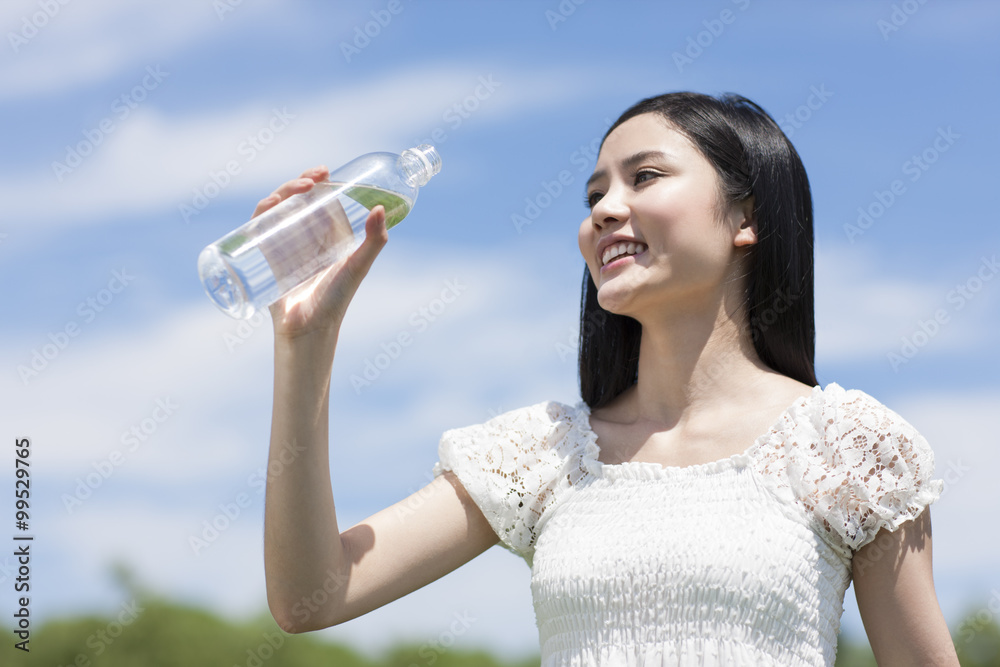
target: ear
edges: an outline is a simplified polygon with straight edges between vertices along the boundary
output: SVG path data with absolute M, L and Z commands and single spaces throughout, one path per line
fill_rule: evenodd
M 734 245 L 738 247 L 753 245 L 758 241 L 758 231 L 757 224 L 754 212 L 754 198 L 751 196 L 738 204 L 737 213 L 739 223 L 739 227 L 734 238 Z

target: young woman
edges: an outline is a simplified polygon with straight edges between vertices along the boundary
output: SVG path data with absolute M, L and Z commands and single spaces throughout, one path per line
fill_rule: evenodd
M 270 458 L 279 461 L 291 445 L 303 451 L 268 478 L 265 517 L 265 559 L 269 608 L 283 630 L 300 633 L 342 623 L 405 595 L 445 575 L 499 542 L 528 562 L 544 665 L 834 665 L 844 592 L 852 579 L 865 626 L 879 665 L 958 665 L 933 587 L 929 508 L 941 492 L 928 442 L 903 419 L 865 392 L 818 384 L 814 373 L 812 206 L 806 173 L 791 143 L 765 111 L 743 97 L 673 93 L 641 101 L 624 113 L 605 136 L 586 194 L 589 213 L 578 233 L 584 261 L 580 356 L 580 403 L 542 402 L 442 435 L 434 481 L 409 498 L 340 533 L 335 514 L 328 459 L 328 393 L 333 356 L 344 311 L 387 238 L 382 209 L 371 212 L 365 244 L 345 262 L 272 307 L 275 332 L 275 386 Z M 285 184 L 257 206 L 256 215 L 328 175 L 321 167 Z M 408 521 L 396 520 L 400 507 L 407 507 Z

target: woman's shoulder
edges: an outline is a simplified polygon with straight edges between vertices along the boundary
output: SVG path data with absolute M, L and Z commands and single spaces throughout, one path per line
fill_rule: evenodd
M 826 386 L 816 385 L 799 410 L 794 411 L 799 421 L 809 421 L 825 438 L 829 444 L 857 447 L 874 446 L 901 439 L 920 437 L 913 425 L 905 418 L 880 400 L 863 390 L 856 388 L 846 389 L 836 382 L 829 382 Z M 862 433 L 866 434 L 864 441 L 858 436 Z
M 586 472 L 580 463 L 588 441 L 584 430 L 579 429 L 582 402 L 572 405 L 556 401 L 543 401 L 515 409 L 496 413 L 486 421 L 444 432 L 438 447 L 439 459 L 432 470 L 435 477 L 448 470 L 455 474 L 496 531 L 504 547 L 530 560 L 538 526 L 546 514 Z
M 910 422 L 869 393 L 859 389 L 846 389 L 832 381 L 824 387 L 816 386 L 808 399 L 790 408 L 783 427 L 775 431 L 762 449 L 762 460 L 767 468 L 781 479 L 781 485 L 815 513 L 829 533 L 837 535 L 843 545 L 856 549 L 868 542 L 882 526 L 893 530 L 901 523 L 915 516 L 940 495 L 941 482 L 933 479 L 934 457 L 929 443 Z
M 541 469 L 540 464 L 557 465 L 578 450 L 582 451 L 588 441 L 587 406 L 582 400 L 572 404 L 554 400 L 547 400 L 504 411 L 494 411 L 491 417 L 485 421 L 444 431 L 438 450 L 443 459 L 454 459 L 461 454 L 466 458 L 480 461 L 490 460 L 504 468 L 524 468 Z
M 877 471 L 900 469 L 903 464 L 910 464 L 913 471 L 922 461 L 932 465 L 933 457 L 929 444 L 912 423 L 880 400 L 863 390 L 855 388 L 846 389 L 835 381 L 824 386 L 815 385 L 809 394 L 789 406 L 776 426 L 762 444 L 761 453 L 791 461 L 801 467 L 806 465 L 831 471 L 854 467 L 861 468 L 872 463 Z

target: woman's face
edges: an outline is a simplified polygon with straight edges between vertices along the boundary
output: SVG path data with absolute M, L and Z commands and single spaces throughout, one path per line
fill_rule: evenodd
M 756 241 L 756 227 L 751 224 L 752 201 L 726 206 L 721 203 L 718 177 L 713 166 L 685 136 L 670 127 L 659 115 L 641 114 L 621 124 L 605 139 L 586 193 L 592 210 L 579 229 L 579 246 L 598 291 L 598 303 L 608 311 L 642 320 L 642 314 L 670 302 L 670 308 L 688 310 L 718 303 L 717 298 L 735 273 L 736 248 Z M 623 243 L 626 255 L 618 255 Z

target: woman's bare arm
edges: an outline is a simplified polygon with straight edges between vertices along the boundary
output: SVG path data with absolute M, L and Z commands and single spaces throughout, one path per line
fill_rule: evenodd
M 383 207 L 376 207 L 366 222 L 366 240 L 352 256 L 270 307 L 275 330 L 275 374 L 272 422 L 265 501 L 264 550 L 268 605 L 279 626 L 292 633 L 319 629 L 347 621 L 405 595 L 450 572 L 500 541 L 484 516 L 451 472 L 441 475 L 418 492 L 341 533 L 337 520 L 330 475 L 329 388 L 335 348 L 346 307 L 387 239 Z M 258 205 L 255 216 L 328 176 L 325 168 L 316 168 L 283 185 Z M 352 447 L 334 438 L 333 447 Z
M 341 533 L 338 525 L 331 482 L 327 428 L 329 378 L 316 371 L 315 356 L 282 342 L 276 345 L 275 395 L 265 508 L 265 562 L 268 602 L 272 614 L 281 628 L 292 633 L 321 629 L 355 618 L 418 589 L 462 565 L 498 542 L 498 537 L 454 475 L 448 471 L 406 499 L 379 512 Z
M 893 533 L 882 528 L 875 540 L 858 550 L 853 559 L 853 578 L 857 602 L 872 650 L 880 666 L 910 665 L 958 667 L 959 663 L 953 642 L 939 606 L 933 583 L 930 509 L 926 508 L 917 518 L 907 522 Z

